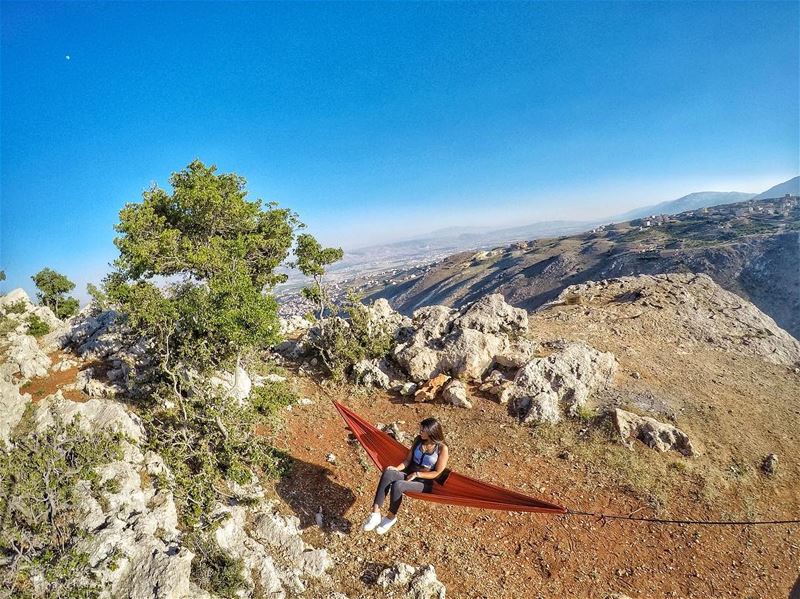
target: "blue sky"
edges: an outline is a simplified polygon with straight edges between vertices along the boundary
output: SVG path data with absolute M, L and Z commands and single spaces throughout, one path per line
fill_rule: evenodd
M 152 181 L 166 187 L 169 174 L 196 158 L 247 177 L 251 195 L 292 207 L 323 242 L 348 248 L 389 241 L 452 225 L 515 225 L 542 220 L 597 217 L 703 190 L 759 192 L 798 173 L 800 34 L 798 3 L 426 3 L 293 3 L 2 3 L 0 162 L 0 261 L 8 276 L 1 289 L 33 288 L 29 276 L 49 265 L 79 283 L 75 294 L 85 299 L 85 283 L 100 278 L 115 255 L 113 226 L 124 203 L 137 201 Z

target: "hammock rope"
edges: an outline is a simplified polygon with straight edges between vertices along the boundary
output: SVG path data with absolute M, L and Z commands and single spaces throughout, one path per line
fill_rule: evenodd
M 616 514 L 608 514 L 596 512 L 590 512 L 567 509 L 566 516 L 577 516 L 596 517 L 601 521 L 606 519 L 623 520 L 642 522 L 649 522 L 659 524 L 674 524 L 697 525 L 714 526 L 725 525 L 736 526 L 759 525 L 775 525 L 800 524 L 800 519 L 774 520 L 718 520 L 672 519 L 666 519 Z

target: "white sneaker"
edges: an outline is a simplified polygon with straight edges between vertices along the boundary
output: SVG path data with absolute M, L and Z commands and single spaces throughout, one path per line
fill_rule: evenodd
M 387 532 L 395 523 L 397 519 L 396 517 L 389 519 L 391 518 L 384 517 L 381 521 L 379 526 L 375 529 L 378 534 L 383 534 Z
M 380 513 L 372 512 L 367 520 L 363 526 L 363 531 L 370 531 L 372 530 L 381 523 L 381 517 Z

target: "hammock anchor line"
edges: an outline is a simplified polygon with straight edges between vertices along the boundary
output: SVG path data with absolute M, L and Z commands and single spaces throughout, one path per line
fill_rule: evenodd
M 565 516 L 577 516 L 596 517 L 600 520 L 614 519 L 617 520 L 625 520 L 639 522 L 649 522 L 659 524 L 678 524 L 716 526 L 727 525 L 736 526 L 759 525 L 773 525 L 800 524 L 800 519 L 772 520 L 760 520 L 756 521 L 746 520 L 706 520 L 684 519 L 667 519 L 643 517 L 639 517 L 631 515 L 609 514 L 594 512 L 579 511 L 567 509 Z

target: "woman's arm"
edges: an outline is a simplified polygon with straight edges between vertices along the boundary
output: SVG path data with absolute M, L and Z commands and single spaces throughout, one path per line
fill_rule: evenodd
M 442 472 L 446 468 L 449 456 L 449 451 L 446 445 L 443 444 L 440 449 L 435 469 L 430 471 L 422 471 L 414 473 L 414 478 L 427 479 L 436 479 Z
M 409 451 L 405 459 L 402 463 L 397 466 L 389 466 L 390 469 L 394 469 L 401 470 L 405 469 L 411 463 L 413 452 L 413 444 L 412 447 Z

